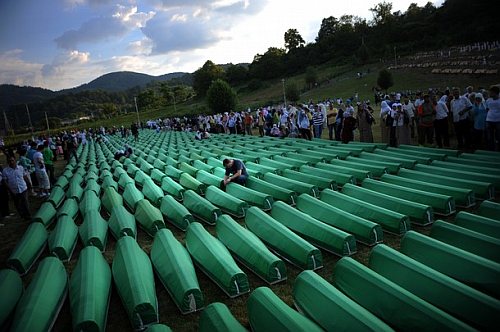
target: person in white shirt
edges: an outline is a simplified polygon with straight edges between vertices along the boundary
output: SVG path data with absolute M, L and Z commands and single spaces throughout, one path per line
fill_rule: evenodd
M 470 113 L 471 108 L 472 110 L 472 105 L 469 99 L 465 96 L 461 96 L 459 88 L 453 88 L 452 92 L 453 96 L 453 100 L 450 101 L 451 112 L 453 116 L 453 121 L 456 135 L 458 143 L 458 149 L 469 148 L 471 141 L 471 134 L 470 136 L 471 127 L 469 119 Z
M 487 113 L 486 122 L 488 134 L 488 146 L 490 150 L 500 151 L 500 103 L 499 92 L 500 90 L 498 86 L 492 86 L 489 90 L 489 97 L 486 101 Z
M 439 148 L 446 147 L 450 146 L 449 140 L 448 125 L 448 117 L 449 111 L 446 103 L 449 97 L 444 93 L 437 102 L 435 96 L 433 100 L 436 106 L 436 117 L 434 121 L 435 134 L 437 143 Z
M 407 95 L 406 94 L 403 98 L 403 102 L 402 107 L 403 109 L 409 117 L 409 126 L 412 140 L 415 136 L 415 117 L 416 109 L 414 104 L 412 103 Z
M 2 173 L 2 177 L 6 184 L 14 200 L 15 206 L 17 210 L 21 217 L 25 220 L 31 220 L 31 215 L 29 210 L 28 197 L 27 199 L 28 188 L 26 183 L 24 179 L 24 170 L 22 166 L 18 165 L 14 156 L 10 156 L 8 160 L 8 167 L 4 169 Z M 48 176 L 47 179 L 48 182 Z
M 42 144 L 37 147 L 37 152 L 33 155 L 33 159 L 35 168 L 35 173 L 37 178 L 40 191 L 40 197 L 46 197 L 49 195 L 50 185 L 49 179 L 47 174 L 43 156 L 42 151 L 44 147 Z

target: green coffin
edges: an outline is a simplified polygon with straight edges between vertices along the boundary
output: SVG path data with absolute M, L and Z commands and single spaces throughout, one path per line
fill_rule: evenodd
M 181 184 L 187 190 L 192 190 L 196 192 L 202 196 L 205 192 L 207 186 L 196 179 L 187 173 L 182 173 L 180 176 L 179 180 L 179 184 Z
M 171 165 L 167 165 L 165 168 L 165 174 L 170 177 L 178 181 L 179 181 L 181 176 L 183 173 L 183 172 Z
M 143 186 L 145 181 L 148 180 L 150 180 L 150 176 L 141 170 L 140 170 L 138 171 L 137 171 L 134 177 L 134 182 L 142 187 Z
M 234 197 L 244 201 L 251 205 L 256 206 L 266 211 L 271 209 L 274 202 L 274 200 L 272 196 L 234 183 L 229 183 L 226 188 L 226 193 Z
M 185 162 L 181 162 L 179 165 L 179 170 L 188 174 L 192 176 L 192 177 L 196 177 L 196 172 L 197 174 L 198 169 L 192 166 L 192 165 Z
M 380 207 L 388 209 L 410 217 L 411 222 L 421 225 L 426 225 L 431 224 L 434 220 L 434 216 L 432 207 L 422 204 L 410 201 L 393 196 L 380 193 L 364 188 L 349 184 L 347 184 L 342 188 L 342 192 L 347 195 Z
M 155 290 L 155 285 L 153 272 L 150 260 L 146 254 L 132 237 L 124 236 L 117 241 L 115 255 L 113 259 L 112 270 L 113 279 L 117 290 L 132 325 L 135 330 L 141 330 L 153 323 L 158 323 L 159 319 L 158 308 L 158 303 Z
M 321 328 L 310 320 L 293 309 L 274 294 L 272 290 L 266 287 L 260 287 L 252 292 L 247 302 L 249 321 L 252 331 L 301 331 L 306 332 L 323 331 Z
M 488 296 L 429 267 L 412 259 L 385 245 L 378 245 L 371 252 L 369 263 L 371 269 L 417 296 L 446 312 L 471 325 L 483 330 L 492 330 L 496 325 L 497 315 L 500 310 L 500 301 Z
M 0 292 L 2 296 L 0 300 L 0 327 L 2 327 L 9 318 L 13 312 L 24 290 L 22 281 L 18 273 L 10 269 L 0 269 Z
M 194 218 L 187 208 L 173 198 L 173 196 L 167 195 L 162 198 L 160 208 L 161 213 L 167 218 L 167 221 L 171 222 L 173 225 L 184 231 L 187 229 L 190 223 L 194 222 Z
M 62 188 L 64 190 L 66 190 L 69 185 L 68 177 L 67 179 L 65 176 L 61 175 L 57 180 L 54 186 L 56 186 Z
M 417 163 L 417 161 L 413 159 L 405 158 L 400 157 L 402 156 L 395 156 L 383 155 L 374 153 L 362 152 L 359 156 L 359 158 L 370 161 L 387 162 L 400 164 L 405 168 L 410 169 L 414 168 Z
M 365 179 L 362 183 L 362 187 L 369 189 L 373 191 L 396 197 L 410 201 L 419 203 L 430 206 L 432 207 L 434 212 L 442 215 L 450 215 L 456 212 L 455 203 L 453 197 L 420 190 L 412 189 L 397 185 L 383 182 L 371 179 Z
M 167 176 L 162 179 L 161 186 L 162 190 L 167 193 L 171 195 L 176 199 L 181 201 L 182 199 L 183 201 L 183 197 L 185 190 L 181 185 L 176 182 L 171 178 Z
M 320 176 L 308 174 L 301 172 L 287 169 L 282 172 L 282 176 L 287 178 L 295 180 L 312 185 L 317 187 L 321 190 L 325 189 L 329 189 L 336 190 L 337 186 L 336 182 L 326 178 Z
M 159 209 L 154 206 L 147 200 L 144 199 L 139 201 L 136 205 L 135 214 L 135 218 L 139 224 L 150 236 L 154 237 L 154 235 L 158 230 L 166 227 L 163 218 L 163 216 Z
M 288 205 L 280 201 L 274 204 L 270 215 L 277 221 L 293 231 L 306 240 L 317 246 L 340 256 L 348 256 L 354 254 L 357 250 L 356 242 L 354 236 L 320 221 Z
M 124 189 L 130 184 L 135 185 L 135 181 L 127 174 L 122 174 L 119 179 L 118 182 L 119 186 Z
M 99 197 L 92 191 L 86 191 L 83 196 L 81 201 L 79 204 L 79 210 L 83 217 L 85 217 L 85 216 L 88 212 L 95 211 L 99 212 L 101 207 L 101 201 Z
M 64 302 L 67 292 L 68 277 L 64 266 L 60 260 L 54 257 L 47 257 L 41 261 L 33 278 L 18 303 L 14 315 L 11 331 L 41 332 L 50 331 Z
M 236 319 L 231 313 L 226 305 L 222 303 L 218 302 L 214 302 L 207 306 L 203 311 L 200 317 L 199 324 L 198 332 L 245 332 L 247 331 Z
M 114 188 L 117 192 L 118 190 L 118 184 L 111 176 L 107 176 L 102 179 L 102 181 L 101 188 L 104 190 L 111 187 L 112 188 Z
M 75 220 L 77 216 L 79 211 L 78 204 L 76 199 L 69 198 L 65 200 L 63 205 L 58 209 L 57 214 L 57 218 L 59 218 L 64 215 L 68 215 L 71 219 Z
M 232 215 L 238 218 L 244 217 L 247 209 L 248 209 L 248 204 L 244 201 L 235 197 L 230 194 L 225 192 L 214 186 L 209 186 L 206 190 L 205 196 L 208 201 L 217 206 L 223 211 Z
M 298 209 L 314 218 L 332 226 L 354 235 L 357 241 L 372 245 L 383 241 L 383 233 L 380 225 L 352 214 L 323 202 L 308 195 L 303 194 L 298 197 L 297 204 Z
M 71 256 L 76 245 L 78 234 L 78 228 L 71 217 L 66 215 L 59 217 L 56 226 L 50 234 L 48 238 L 48 242 L 49 252 L 53 255 L 57 257 L 62 261 L 66 261 L 70 260 Z
M 377 165 L 362 163 L 355 162 L 350 159 L 350 161 L 342 160 L 338 159 L 334 159 L 329 162 L 333 165 L 357 169 L 370 172 L 373 176 L 378 178 L 382 175 L 387 173 L 387 167 Z
M 200 223 L 194 222 L 188 228 L 186 235 L 186 246 L 191 256 L 204 273 L 211 279 L 230 297 L 236 297 L 249 292 L 249 284 L 246 274 L 237 266 L 230 253 L 222 243 L 207 232 Z
M 106 246 L 107 238 L 108 225 L 97 210 L 89 210 L 85 216 L 83 222 L 79 227 L 79 234 L 84 246 L 93 246 L 97 247 L 100 251 L 104 252 Z
M 81 250 L 78 261 L 72 273 L 69 284 L 69 297 L 71 310 L 73 331 L 104 331 L 106 327 L 106 321 L 111 293 L 111 270 L 108 264 L 102 255 L 96 247 L 89 246 Z
M 259 179 L 255 177 L 249 177 L 247 180 L 246 187 L 272 196 L 275 201 L 280 200 L 293 205 L 295 204 L 297 196 L 297 192 L 287 189 L 281 187 L 267 182 L 263 180 Z
M 387 168 L 387 172 L 391 174 L 397 174 L 403 165 L 401 163 L 385 161 L 381 161 L 364 159 L 357 157 L 347 157 L 346 160 L 362 164 L 367 165 L 379 166 Z
M 104 206 L 108 213 L 111 213 L 114 207 L 121 206 L 123 205 L 123 199 L 121 195 L 112 187 L 107 187 L 104 191 L 101 201 L 102 201 L 102 205 Z
M 495 202 L 489 201 L 483 201 L 480 205 L 478 211 L 479 215 L 499 221 L 500 221 L 500 204 Z
M 492 184 L 488 183 L 470 180 L 466 180 L 454 177 L 448 177 L 439 175 L 431 174 L 424 172 L 402 169 L 398 175 L 406 178 L 432 183 L 454 187 L 472 190 L 477 198 L 485 199 L 489 199 L 494 197 L 494 188 Z
M 88 180 L 84 189 L 84 191 L 88 191 L 90 190 L 94 192 L 97 196 L 99 196 L 101 191 L 101 186 L 98 184 L 96 179 L 91 179 L 89 180 Z
M 199 170 L 196 174 L 196 179 L 207 186 L 213 185 L 217 187 L 219 187 L 222 180 L 222 178 L 203 170 Z
M 60 187 L 59 186 L 55 186 L 51 191 L 51 193 L 47 201 L 51 203 L 56 209 L 61 205 L 65 198 L 66 194 L 64 190 Z
M 170 230 L 166 229 L 161 229 L 156 233 L 151 251 L 151 260 L 154 268 L 159 278 L 164 286 L 167 290 L 181 312 L 183 314 L 194 312 L 203 309 L 204 304 L 203 295 L 201 291 L 195 271 L 193 263 L 187 251 L 181 243 L 175 238 Z
M 342 186 L 347 183 L 356 184 L 356 179 L 353 175 L 347 174 L 342 173 L 329 170 L 325 170 L 320 168 L 308 166 L 302 166 L 299 170 L 300 172 L 305 174 L 310 175 L 321 177 L 331 181 L 335 181 L 338 186 Z
M 221 210 L 209 201 L 199 195 L 195 192 L 191 190 L 187 190 L 184 195 L 183 205 L 194 215 L 198 218 L 211 225 L 215 225 L 218 217 L 222 214 Z
M 57 212 L 53 205 L 49 202 L 44 202 L 40 207 L 37 212 L 33 215 L 32 220 L 34 222 L 38 222 L 43 224 L 47 227 L 55 220 L 56 214 Z
M 313 271 L 302 271 L 295 280 L 293 288 L 293 295 L 294 303 L 304 315 L 314 321 L 322 328 L 327 331 L 393 331 L 388 325 L 367 310 L 345 295 L 332 285 Z
M 496 262 L 500 264 L 500 240 L 493 237 L 476 232 L 450 223 L 439 220 L 432 227 L 429 236 L 433 238 L 451 245 Z
M 344 211 L 379 224 L 386 231 L 400 235 L 406 233 L 410 228 L 410 222 L 408 216 L 366 202 L 346 195 L 342 193 L 330 190 L 323 190 L 320 196 L 320 200 L 332 206 L 341 208 Z
M 111 216 L 108 223 L 110 231 L 116 240 L 124 236 L 130 236 L 136 238 L 137 234 L 135 218 L 130 212 L 128 212 L 124 206 L 115 206 L 111 211 Z
M 135 211 L 137 203 L 142 200 L 144 199 L 144 194 L 133 184 L 128 184 L 123 193 L 123 198 L 128 207 L 133 211 Z
M 269 173 L 265 173 L 263 179 L 267 182 L 293 191 L 298 193 L 302 193 L 309 194 L 315 197 L 319 196 L 319 190 L 317 186 L 294 180 L 275 174 Z
M 453 187 L 449 186 L 411 179 L 393 175 L 385 174 L 380 179 L 382 182 L 389 183 L 404 187 L 418 190 L 430 193 L 434 193 L 452 197 L 455 201 L 456 205 L 463 207 L 472 207 L 475 203 L 475 196 L 473 191 L 469 189 Z
M 34 222 L 29 225 L 27 229 L 7 260 L 7 265 L 15 270 L 20 274 L 23 275 L 27 273 L 33 264 L 42 252 L 45 246 L 48 236 L 47 231 L 44 225 L 38 222 Z
M 469 229 L 473 231 L 481 233 L 485 235 L 500 239 L 500 222 L 494 219 L 489 218 L 474 214 L 463 211 L 460 211 L 455 217 L 454 221 L 456 225 Z
M 241 226 L 228 215 L 221 215 L 217 221 L 216 229 L 217 237 L 237 258 L 241 262 L 264 281 L 271 284 L 286 280 L 286 268 L 284 262 L 269 251 L 262 241 L 258 237 L 248 230 Z
M 146 198 L 155 206 L 159 207 L 161 200 L 165 195 L 162 189 L 157 185 L 150 178 L 143 183 L 143 186 L 142 191 L 145 197 Z
M 214 166 L 211 166 L 200 160 L 195 160 L 193 164 L 193 165 L 196 169 L 200 171 L 201 170 L 205 171 L 212 174 Z
M 269 247 L 282 257 L 302 269 L 318 269 L 323 267 L 323 261 L 321 253 L 318 249 L 300 237 L 296 234 L 261 210 L 256 207 L 251 207 L 247 212 L 245 219 L 245 223 L 248 229 L 257 236 Z
M 500 297 L 500 264 L 494 262 L 461 249 L 412 231 L 409 231 L 401 241 L 401 252 L 406 255 L 432 268 L 474 288 L 498 298 Z
M 400 286 L 349 257 L 345 257 L 338 261 L 334 268 L 334 276 L 335 286 L 352 299 L 369 311 L 396 329 L 403 331 L 442 331 L 474 331 L 471 327 L 418 297 Z
M 152 324 L 154 325 L 150 325 L 145 331 L 146 332 L 172 332 L 172 330 L 167 326 L 163 324 Z

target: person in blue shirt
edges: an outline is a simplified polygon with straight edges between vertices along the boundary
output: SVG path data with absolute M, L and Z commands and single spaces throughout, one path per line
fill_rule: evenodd
M 245 185 L 248 177 L 248 174 L 245 166 L 243 162 L 239 160 L 235 159 L 223 159 L 223 165 L 225 169 L 225 174 L 224 179 L 221 183 L 221 189 L 225 189 L 226 186 L 231 182 L 237 183 L 241 185 Z
M 472 109 L 474 125 L 473 132 L 474 132 L 473 137 L 475 148 L 481 148 L 484 142 L 487 142 L 486 135 L 486 126 L 487 108 L 482 94 L 476 92 L 474 102 L 472 105 Z

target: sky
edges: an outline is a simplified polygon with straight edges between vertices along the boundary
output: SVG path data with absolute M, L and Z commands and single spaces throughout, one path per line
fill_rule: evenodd
M 315 40 L 323 18 L 351 14 L 371 20 L 373 14 L 368 10 L 382 0 L 352 0 L 346 1 L 328 0 L 157 0 L 0 0 L 0 84 L 13 84 L 21 86 L 33 86 L 56 90 L 79 86 L 107 73 L 118 71 L 132 71 L 156 76 L 174 72 L 194 72 L 209 59 L 217 64 L 251 62 L 255 54 L 263 54 L 270 47 L 284 47 L 284 33 L 291 28 L 297 29 L 307 44 Z M 428 1 L 412 0 L 392 0 L 393 11 L 405 11 L 413 1 L 422 7 Z

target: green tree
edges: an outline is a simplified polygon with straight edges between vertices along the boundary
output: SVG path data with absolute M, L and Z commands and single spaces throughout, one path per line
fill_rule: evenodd
M 228 83 L 220 79 L 216 79 L 210 86 L 207 92 L 207 105 L 210 110 L 214 113 L 224 112 L 228 112 L 236 108 L 237 100 L 237 95 L 235 91 L 230 87 Z
M 207 60 L 201 68 L 194 72 L 193 77 L 193 87 L 196 93 L 200 97 L 204 97 L 206 94 L 208 89 L 212 83 L 214 81 L 223 77 L 224 72 L 221 66 L 215 65 L 211 60 Z
M 248 76 L 248 70 L 245 66 L 239 65 L 235 65 L 231 63 L 227 68 L 226 71 L 226 75 L 227 81 L 231 84 L 238 84 L 246 80 Z
M 314 86 L 318 81 L 318 75 L 316 70 L 312 67 L 308 67 L 306 70 L 305 78 L 305 82 L 309 89 L 313 88 Z
M 304 40 L 296 29 L 289 29 L 285 32 L 284 37 L 285 47 L 289 52 L 296 49 L 304 46 L 305 42 Z
M 287 100 L 291 102 L 297 102 L 300 98 L 300 93 L 298 88 L 296 84 L 292 82 L 288 83 L 287 83 L 285 87 L 285 92 Z
M 337 29 L 339 23 L 337 19 L 335 17 L 331 16 L 323 19 L 316 40 L 318 42 L 325 40 L 333 36 Z
M 356 53 L 356 57 L 358 60 L 360 64 L 366 64 L 369 62 L 370 56 L 369 51 L 367 47 L 363 42 L 360 47 L 357 51 Z
M 283 72 L 285 68 L 283 59 L 285 55 L 285 50 L 280 48 L 271 47 L 262 55 L 258 54 L 254 56 L 254 59 L 249 69 L 250 71 L 250 76 L 253 78 L 264 79 L 269 79 L 279 77 Z
M 389 3 L 384 1 L 376 5 L 372 8 L 370 8 L 371 13 L 372 12 L 374 20 L 375 25 L 382 25 L 390 22 L 392 18 L 392 3 Z
M 377 84 L 379 87 L 387 92 L 388 89 L 394 85 L 394 82 L 392 74 L 389 70 L 385 69 L 382 69 L 379 73 L 377 80 Z

